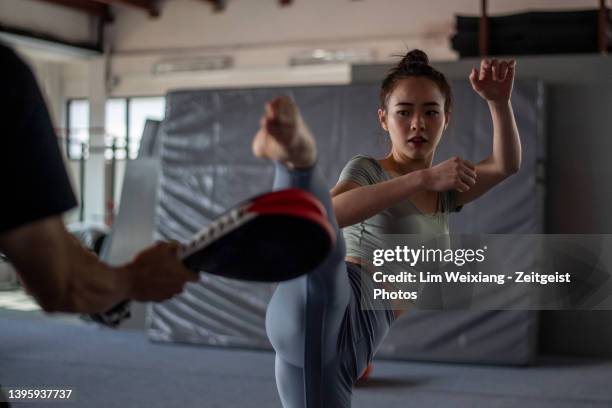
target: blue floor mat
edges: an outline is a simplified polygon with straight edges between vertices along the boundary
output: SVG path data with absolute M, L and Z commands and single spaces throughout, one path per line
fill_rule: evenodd
M 110 330 L 88 325 L 71 324 L 48 319 L 0 318 L 0 383 L 6 388 L 72 388 L 75 396 L 71 402 L 53 402 L 52 407 L 152 407 L 280 407 L 274 380 L 274 355 L 268 352 L 149 342 L 143 332 Z M 532 367 L 504 367 L 376 361 L 373 375 L 367 383 L 355 390 L 352 407 L 383 407 L 387 408 L 417 406 L 421 408 L 436 407 L 496 407 L 561 408 L 612 407 L 612 361 L 548 357 Z M 41 407 L 41 402 L 13 403 L 15 407 Z

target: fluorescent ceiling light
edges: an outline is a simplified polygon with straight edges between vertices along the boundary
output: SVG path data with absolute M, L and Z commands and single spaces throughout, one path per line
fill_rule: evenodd
M 175 73 L 225 70 L 233 67 L 233 57 L 226 55 L 217 55 L 215 56 L 209 56 L 171 59 L 162 60 L 154 64 L 152 69 L 153 75 L 163 75 Z
M 336 50 L 316 49 L 314 50 L 304 51 L 291 55 L 289 59 L 289 65 L 293 66 L 327 64 L 350 63 L 358 63 L 371 62 L 374 58 L 373 52 L 368 49 L 352 49 Z

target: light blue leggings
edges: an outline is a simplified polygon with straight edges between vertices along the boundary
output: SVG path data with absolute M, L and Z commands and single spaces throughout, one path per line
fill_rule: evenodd
M 275 372 L 278 391 L 284 408 L 325 408 L 350 407 L 353 384 L 366 367 L 387 332 L 394 319 L 392 310 L 361 310 L 359 301 L 362 287 L 358 265 L 345 263 L 345 242 L 336 222 L 329 193 L 316 167 L 305 170 L 288 170 L 284 165 L 276 164 L 274 186 L 275 190 L 293 187 L 303 189 L 315 195 L 326 208 L 329 221 L 334 228 L 337 236 L 336 244 L 327 258 L 318 268 L 301 277 L 279 284 L 269 304 L 266 317 L 266 328 L 268 336 L 276 352 Z

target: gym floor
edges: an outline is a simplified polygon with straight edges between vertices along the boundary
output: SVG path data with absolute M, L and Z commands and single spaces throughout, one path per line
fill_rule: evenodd
M 1 311 L 0 316 L 0 383 L 6 389 L 18 384 L 22 388 L 73 388 L 72 400 L 64 403 L 54 402 L 53 406 L 98 408 L 127 407 L 280 407 L 274 380 L 274 355 L 269 352 L 174 344 L 152 344 L 142 332 L 126 330 L 116 331 L 72 320 L 52 319 L 30 313 L 26 318 L 22 312 Z M 355 390 L 353 407 L 459 407 L 596 408 L 612 407 L 612 361 L 565 358 L 543 358 L 533 367 L 509 367 L 376 361 L 374 372 L 369 381 Z M 12 404 L 16 407 L 40 407 L 40 402 Z

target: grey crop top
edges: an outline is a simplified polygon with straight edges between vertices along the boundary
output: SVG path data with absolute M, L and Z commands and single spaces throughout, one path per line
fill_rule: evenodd
M 453 211 L 459 211 L 461 207 L 456 206 L 456 191 L 441 192 L 440 199 L 440 210 L 434 214 L 424 214 L 408 199 L 396 204 L 361 222 L 344 228 L 343 233 L 346 242 L 347 256 L 365 260 L 371 257 L 372 250 L 378 248 L 385 248 L 381 236 L 391 234 L 430 234 L 435 235 L 448 234 L 448 223 L 449 213 Z M 374 158 L 358 154 L 349 161 L 340 174 L 339 181 L 351 181 L 362 186 L 371 185 L 389 180 L 392 178 Z

